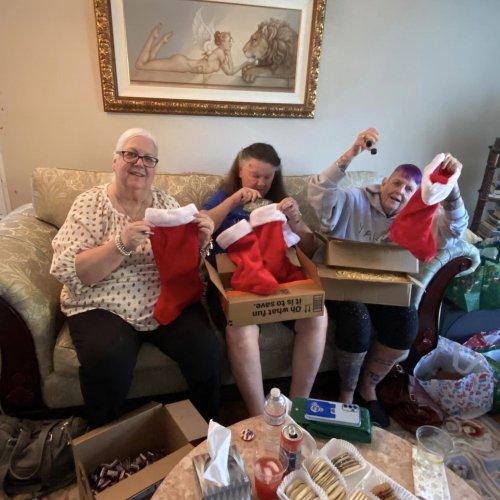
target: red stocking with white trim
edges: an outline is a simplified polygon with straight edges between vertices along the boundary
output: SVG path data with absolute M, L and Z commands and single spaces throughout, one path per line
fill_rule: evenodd
M 258 239 L 264 267 L 269 270 L 279 283 L 283 283 L 293 281 L 307 279 L 300 267 L 295 266 L 289 259 L 287 255 L 288 246 L 284 236 L 285 229 L 297 238 L 292 244 L 297 243 L 300 239 L 289 227 L 285 227 L 286 221 L 286 217 L 281 211 L 277 209 L 277 204 L 273 203 L 259 208 L 252 211 L 250 215 L 250 223 Z
M 216 240 L 218 244 L 221 248 L 225 249 L 232 262 L 237 266 L 231 278 L 231 286 L 236 290 L 262 295 L 268 295 L 275 291 L 279 287 L 278 283 L 269 271 L 264 268 L 258 242 L 249 223 L 245 220 L 241 220 L 226 230 L 219 234 Z
M 422 184 L 397 216 L 391 227 L 390 234 L 391 240 L 409 251 L 420 260 L 429 261 L 435 257 L 437 250 L 435 237 L 432 232 L 432 223 L 440 202 L 444 200 L 452 190 L 461 172 L 450 173 L 443 170 L 442 164 L 446 156 L 441 153 L 434 158 L 430 164 L 426 166 L 423 173 Z
M 160 294 L 153 312 L 155 319 L 162 325 L 168 324 L 177 318 L 186 307 L 200 300 L 203 290 L 203 286 L 199 274 L 199 256 L 198 229 L 197 225 L 192 223 L 194 216 L 198 211 L 193 203 L 184 207 L 173 209 L 147 209 L 145 219 L 155 224 L 150 240 L 154 256 L 160 277 Z

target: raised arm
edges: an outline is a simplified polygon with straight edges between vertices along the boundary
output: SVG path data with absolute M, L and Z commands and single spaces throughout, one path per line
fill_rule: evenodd
M 453 189 L 445 200 L 441 204 L 441 209 L 433 222 L 433 231 L 435 235 L 438 249 L 447 248 L 455 244 L 457 239 L 461 238 L 467 227 L 469 220 L 469 216 L 463 201 L 458 183 L 456 183 Z M 463 166 L 459 160 L 447 152 L 444 162 L 444 168 L 452 174 L 462 170 Z
M 363 151 L 370 149 L 373 145 L 377 143 L 379 135 L 377 130 L 372 127 L 358 134 L 352 146 L 331 165 L 321 173 L 311 177 L 308 188 L 308 201 L 315 211 L 321 224 L 322 230 L 328 231 L 335 226 L 337 217 L 335 209 L 338 202 L 344 199 L 343 191 L 338 189 L 338 183 L 345 175 L 345 171 L 353 159 Z

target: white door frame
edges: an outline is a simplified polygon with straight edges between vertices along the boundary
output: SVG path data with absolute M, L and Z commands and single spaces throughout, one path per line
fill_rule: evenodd
M 11 208 L 5 172 L 2 155 L 0 150 L 0 218 L 10 212 Z

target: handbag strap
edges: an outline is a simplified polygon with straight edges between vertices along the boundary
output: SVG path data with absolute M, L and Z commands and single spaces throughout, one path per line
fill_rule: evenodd
M 13 437 L 7 440 L 6 445 L 0 457 L 0 491 L 4 491 L 4 481 L 7 474 L 9 470 L 11 458 L 13 452 L 16 444 L 16 438 Z
M 57 442 L 62 438 L 66 446 L 70 446 L 71 438 L 71 433 L 67 428 L 72 426 L 73 418 L 72 416 L 71 418 L 64 421 L 60 421 L 51 427 L 51 438 L 50 439 Z M 48 460 L 42 460 L 42 465 L 40 471 L 40 476 L 42 480 L 42 484 L 48 484 L 48 480 L 49 480 L 53 473 L 53 463 Z M 58 428 L 56 433 L 55 428 Z
M 22 451 L 30 442 L 31 434 L 27 431 L 25 427 L 22 427 L 19 437 L 10 458 L 9 471 L 14 478 L 20 480 L 28 480 L 34 477 L 41 467 L 44 448 L 46 444 L 48 436 L 53 426 L 54 425 L 44 425 L 41 430 L 34 443 L 36 447 L 36 458 L 34 461 L 34 469 L 26 475 L 17 474 L 13 467 L 13 462 Z

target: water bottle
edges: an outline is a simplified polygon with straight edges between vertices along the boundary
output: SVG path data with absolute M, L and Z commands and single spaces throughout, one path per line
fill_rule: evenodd
M 281 430 L 285 422 L 287 406 L 285 397 L 281 393 L 279 388 L 272 388 L 266 399 L 264 406 L 264 418 L 265 422 L 264 427 L 264 445 L 267 449 L 275 451 L 279 449 L 280 444 Z

